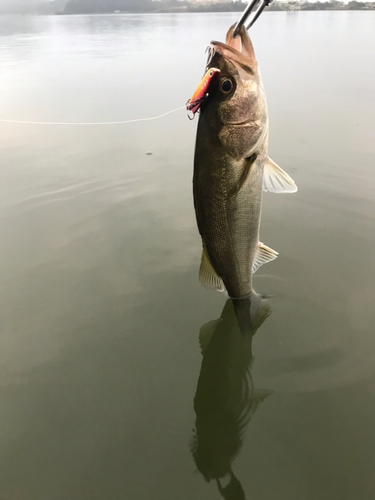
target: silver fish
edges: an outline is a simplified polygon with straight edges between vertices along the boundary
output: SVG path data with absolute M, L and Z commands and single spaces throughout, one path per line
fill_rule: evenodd
M 276 258 L 278 253 L 259 242 L 259 231 L 263 190 L 279 193 L 290 193 L 298 191 L 294 181 L 268 157 L 268 114 L 265 96 L 252 44 L 246 30 L 243 26 L 237 38 L 232 37 L 233 25 L 227 34 L 226 43 L 211 42 L 207 70 L 214 68 L 212 75 L 217 76 L 209 86 L 206 81 L 197 88 L 204 88 L 205 99 L 196 100 L 201 110 L 197 132 L 193 179 L 194 201 L 198 227 L 202 238 L 203 250 L 199 281 L 206 286 L 222 291 L 226 289 L 231 298 L 249 297 L 252 293 L 252 274 L 263 264 Z M 207 72 L 205 78 L 211 78 Z M 190 110 L 194 103 L 190 103 Z

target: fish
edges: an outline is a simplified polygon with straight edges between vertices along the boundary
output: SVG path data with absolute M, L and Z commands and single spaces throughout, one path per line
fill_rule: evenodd
M 200 111 L 195 146 L 193 184 L 194 204 L 198 229 L 202 239 L 203 247 L 199 278 L 204 286 L 221 291 L 226 290 L 230 298 L 239 299 L 249 297 L 253 294 L 252 276 L 260 266 L 275 259 L 279 253 L 260 242 L 259 236 L 263 190 L 278 193 L 292 193 L 298 191 L 295 182 L 268 155 L 268 141 L 269 129 L 267 105 L 261 78 L 252 43 L 245 27 L 241 28 L 236 38 L 232 37 L 234 25 L 226 35 L 226 43 L 214 41 L 210 44 L 204 84 L 201 82 L 194 94 L 194 112 Z M 207 72 L 215 68 L 215 78 L 207 79 Z
M 202 361 L 194 401 L 194 409 L 196 416 L 194 431 L 190 447 L 196 467 L 206 481 L 215 481 L 222 496 L 227 499 L 244 500 L 245 496 L 240 480 L 234 475 L 233 464 L 240 452 L 243 444 L 247 427 L 260 404 L 275 391 L 256 387 L 251 373 L 253 365 L 252 340 L 257 331 L 272 313 L 268 301 L 262 300 L 256 302 L 248 298 L 237 301 L 227 300 L 222 310 L 220 318 L 206 323 L 200 328 L 199 341 L 202 354 Z M 246 311 L 250 311 L 252 328 L 248 329 L 247 320 L 236 311 L 236 307 Z M 247 333 L 242 333 L 245 328 Z

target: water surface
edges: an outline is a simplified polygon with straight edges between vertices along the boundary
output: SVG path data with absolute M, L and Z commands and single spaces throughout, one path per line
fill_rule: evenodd
M 375 315 L 375 204 L 374 200 L 375 12 L 328 12 L 266 13 L 253 29 L 252 35 L 267 95 L 270 115 L 270 156 L 294 178 L 300 189 L 296 195 L 264 195 L 261 241 L 280 252 L 280 258 L 257 271 L 255 289 L 271 296 L 270 308 L 252 341 L 253 361 L 232 323 L 225 295 L 204 290 L 197 282 L 201 248 L 193 211 L 191 181 L 196 122 L 189 122 L 183 110 L 156 121 L 118 126 L 73 127 L 0 124 L 1 331 L 0 340 L 0 496 L 5 500 L 219 499 L 326 500 L 369 500 L 375 496 L 375 391 L 374 387 Z M 221 40 L 238 14 L 181 15 L 61 16 L 57 17 L 0 17 L 1 119 L 104 122 L 154 116 L 185 104 L 204 72 L 206 46 L 212 38 Z M 228 325 L 228 338 L 210 322 L 213 343 L 202 359 L 198 336 L 203 326 L 222 315 Z M 249 416 L 240 426 L 234 425 L 243 410 L 242 382 Z M 202 477 L 209 469 L 208 478 L 224 473 L 221 486 Z M 205 455 L 197 465 L 196 436 Z M 221 391 L 223 374 L 228 372 L 231 384 Z M 210 400 L 216 404 L 217 412 L 210 418 Z

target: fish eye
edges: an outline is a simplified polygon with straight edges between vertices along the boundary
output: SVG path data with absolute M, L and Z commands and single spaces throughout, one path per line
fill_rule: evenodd
M 233 86 L 233 84 L 231 80 L 230 79 L 226 79 L 221 82 L 221 91 L 226 94 L 227 94 L 232 90 Z

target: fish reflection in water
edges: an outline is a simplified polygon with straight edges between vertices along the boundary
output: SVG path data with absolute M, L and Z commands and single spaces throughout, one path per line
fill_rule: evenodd
M 196 466 L 207 482 L 215 479 L 221 496 L 227 500 L 241 500 L 246 498 L 241 484 L 232 470 L 232 463 L 241 449 L 246 428 L 253 415 L 262 401 L 274 392 L 270 390 L 256 390 L 251 374 L 252 360 L 252 337 L 272 311 L 267 301 L 254 296 L 252 300 L 248 299 L 232 300 L 228 299 L 223 309 L 220 319 L 209 322 L 201 327 L 199 338 L 203 358 L 194 401 L 194 408 L 196 415 L 195 429 L 191 449 Z

